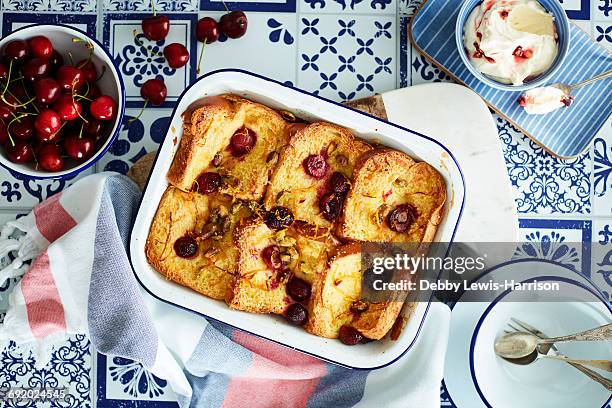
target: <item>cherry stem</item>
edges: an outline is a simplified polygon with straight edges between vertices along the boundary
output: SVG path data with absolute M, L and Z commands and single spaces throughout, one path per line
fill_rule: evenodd
M 78 138 L 81 139 L 82 137 L 84 125 L 85 124 L 84 121 L 81 125 L 81 126 Z
M 153 13 L 153 16 L 156 16 L 156 11 L 155 4 L 154 0 L 151 0 L 152 9 Z
M 97 82 L 102 78 L 106 71 L 106 66 L 104 66 L 106 65 L 102 66 L 101 74 L 93 81 L 96 82 Z
M 203 43 L 203 45 L 200 54 L 197 67 L 197 73 L 199 76 L 200 72 L 201 63 L 204 53 L 204 51 L 206 47 L 207 43 L 207 39 L 205 39 Z
M 9 68 L 7 81 L 2 92 L 2 98 L 4 101 L 4 94 L 7 92 L 9 83 L 11 82 L 11 78 L 13 61 L 12 59 L 9 64 Z
M 223 0 L 222 3 L 227 12 L 231 12 L 230 11 L 227 6 L 225 2 Z
M 74 60 L 71 52 L 69 52 L 67 53 L 70 60 L 71 65 L 74 66 Z
M 24 113 L 22 114 L 14 117 L 9 123 L 6 127 L 8 137 L 10 142 L 13 147 L 15 146 L 15 143 L 10 133 L 10 126 L 13 122 L 18 121 L 20 121 L 20 119 L 33 114 L 29 113 Z
M 132 123 L 140 118 L 148 104 L 149 100 L 145 98 L 145 102 L 142 108 L 138 114 L 137 116 L 132 118 L 127 121 L 128 125 L 131 125 Z

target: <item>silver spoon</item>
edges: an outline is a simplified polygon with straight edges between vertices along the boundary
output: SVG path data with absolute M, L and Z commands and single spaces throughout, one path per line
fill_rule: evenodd
M 517 332 L 505 334 L 495 341 L 494 348 L 496 354 L 502 357 L 515 359 L 527 356 L 535 351 L 538 345 L 574 341 L 601 341 L 612 340 L 612 324 L 609 324 L 571 335 L 549 338 L 539 338 L 531 333 L 523 332 Z
M 569 85 L 562 83 L 556 83 L 551 86 L 561 89 L 568 97 L 571 96 L 571 92 L 576 89 L 580 88 L 591 83 L 604 79 L 612 75 L 612 70 L 609 70 L 601 74 L 595 76 L 589 79 L 579 82 L 575 84 Z

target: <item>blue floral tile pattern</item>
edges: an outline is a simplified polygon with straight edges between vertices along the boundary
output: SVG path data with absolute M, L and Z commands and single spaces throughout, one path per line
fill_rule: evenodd
M 373 17 L 347 18 L 343 15 L 302 15 L 299 28 L 301 34 L 299 48 L 299 70 L 297 76 L 297 85 L 316 94 L 343 101 L 357 98 L 377 92 L 394 89 L 396 85 L 395 75 L 397 68 L 395 49 L 392 33 L 395 34 L 396 29 L 394 20 L 379 16 Z
M 561 160 L 550 155 L 539 146 L 516 130 L 510 123 L 501 118 L 496 116 L 499 135 L 503 143 L 504 154 L 511 183 L 515 190 L 517 209 L 522 213 L 550 214 L 559 213 L 573 213 L 588 214 L 591 210 L 591 189 L 590 176 L 592 168 L 590 156 L 587 152 L 574 159 L 568 160 Z
M 32 387 L 51 388 L 66 387 L 68 396 L 65 400 L 56 402 L 50 407 L 57 408 L 87 408 L 92 407 L 90 392 L 92 382 L 91 373 L 91 353 L 90 342 L 85 335 L 74 335 L 65 344 L 55 349 L 49 363 L 41 369 L 34 368 L 34 359 L 30 356 L 24 357 L 20 349 L 13 343 L 0 352 L 0 385 L 12 387 Z M 2 408 L 24 407 L 23 403 L 11 400 L 3 402 Z
M 45 11 L 68 12 L 95 12 L 97 7 L 97 0 L 2 0 L 2 6 L 3 10 L 20 11 Z
M 388 14 L 395 15 L 397 8 L 397 0 L 298 0 L 302 2 L 300 6 L 304 13 L 316 11 L 326 13 L 342 13 L 344 12 L 354 14 L 366 13 L 381 14 Z
M 102 0 L 104 10 L 111 11 L 129 11 L 133 12 L 152 11 L 153 9 L 151 0 Z M 156 11 L 175 11 L 180 12 L 193 11 L 197 11 L 198 7 L 198 0 L 154 0 L 155 7 Z

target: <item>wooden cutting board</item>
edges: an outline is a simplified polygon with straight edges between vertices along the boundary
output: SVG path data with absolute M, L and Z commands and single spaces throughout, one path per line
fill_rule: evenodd
M 442 83 L 430 83 L 396 90 L 348 103 L 350 107 L 355 108 L 436 139 L 448 148 L 456 158 L 463 173 L 466 186 L 466 201 L 462 217 L 455 238 L 455 242 L 485 243 L 490 242 L 517 242 L 519 234 L 516 208 L 496 127 L 488 108 L 478 95 L 466 87 L 454 84 Z M 127 174 L 143 188 L 145 184 L 155 157 L 155 151 L 140 158 Z M 505 260 L 506 254 L 499 254 L 499 260 Z

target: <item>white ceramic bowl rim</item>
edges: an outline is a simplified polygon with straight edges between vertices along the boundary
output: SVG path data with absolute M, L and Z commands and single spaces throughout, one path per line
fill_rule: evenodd
M 446 152 L 454 163 L 461 177 L 460 183 L 456 179 L 465 192 L 465 179 L 458 162 L 450 150 L 438 141 L 428 136 L 393 123 L 384 121 L 377 117 L 325 98 L 261 75 L 243 69 L 219 69 L 205 74 L 192 83 L 181 93 L 170 117 L 175 117 L 176 111 L 182 98 L 190 89 L 201 81 L 212 75 L 223 73 L 236 73 L 249 75 L 267 81 L 312 97 L 358 113 L 371 118 L 388 126 L 394 127 L 413 134 L 433 142 Z M 135 277 L 142 287 L 153 297 L 165 303 L 219 322 L 232 327 L 237 328 L 250 334 L 274 342 L 283 346 L 293 348 L 278 340 L 258 334 L 224 321 L 219 320 L 199 311 L 186 307 L 164 298 L 154 292 L 143 283 L 135 269 L 130 245 L 128 249 L 128 257 Z M 358 367 L 350 366 L 304 350 L 296 349 L 301 352 L 338 365 L 357 370 L 371 370 L 383 368 L 392 364 L 405 355 L 414 345 L 418 339 L 428 313 L 433 296 L 432 292 L 420 321 L 413 339 L 403 352 L 390 361 L 378 366 L 370 367 Z M 453 242 L 463 212 L 465 201 L 465 194 L 462 194 L 458 215 L 450 235 L 449 244 Z M 138 208 L 138 213 L 140 213 L 143 200 L 151 179 L 151 172 L 145 184 Z M 155 168 L 159 158 L 161 147 L 157 153 L 152 167 Z M 133 241 L 132 235 L 135 229 L 131 229 L 129 242 Z M 169 129 L 170 123 L 166 132 L 166 138 L 170 137 Z M 164 145 L 163 141 L 160 146 Z
M 501 300 L 512 292 L 512 289 L 507 289 L 495 298 L 487 307 L 479 319 L 474 331 L 470 342 L 469 361 L 471 378 L 475 388 L 483 403 L 490 408 L 494 408 L 486 398 L 478 382 L 476 375 L 474 359 L 474 353 L 476 344 L 480 330 L 486 318 L 493 309 Z M 588 287 L 582 283 L 575 280 L 557 276 L 537 276 L 521 281 L 521 283 L 525 283 L 538 281 L 539 282 L 562 282 L 573 285 L 585 290 L 594 296 L 600 302 L 601 302 L 612 315 L 612 308 L 609 303 L 605 301 L 603 295 L 593 283 L 593 288 Z M 566 268 L 570 270 L 567 266 L 553 261 L 546 261 Z M 612 394 L 601 407 L 606 407 L 612 398 Z M 515 263 L 514 260 L 504 264 Z M 583 277 L 590 281 L 585 275 Z M 499 265 L 496 269 L 504 265 Z
M 38 27 L 61 27 L 69 31 L 73 31 L 93 42 L 102 50 L 111 63 L 109 68 L 113 71 L 118 87 L 119 97 L 117 102 L 119 107 L 113 131 L 109 135 L 106 141 L 96 153 L 86 161 L 72 168 L 58 172 L 45 174 L 41 172 L 32 171 L 27 173 L 14 168 L 0 160 L 0 166 L 5 168 L 14 175 L 27 179 L 70 179 L 95 164 L 108 150 L 117 137 L 121 130 L 125 109 L 125 89 L 123 80 L 116 62 L 105 46 L 94 37 L 92 37 L 87 33 L 75 27 L 59 23 L 53 24 L 31 24 L 17 29 L 1 39 L 3 41 L 8 39 L 16 33 Z
M 481 0 L 474 2 L 470 0 L 465 0 L 462 5 L 457 16 L 455 28 L 455 40 L 457 49 L 464 64 L 470 72 L 473 75 L 481 82 L 493 88 L 509 91 L 523 91 L 540 86 L 547 82 L 549 78 L 557 72 L 561 67 L 569 49 L 570 37 L 569 20 L 564 10 L 556 0 L 549 3 L 555 10 L 548 9 L 548 1 L 546 6 L 539 2 L 545 9 L 555 17 L 555 24 L 558 32 L 562 31 L 567 33 L 563 48 L 559 47 L 558 54 L 553 62 L 552 66 L 538 77 L 531 81 L 520 85 L 507 84 L 497 81 L 478 71 L 475 66 L 471 63 L 465 52 L 463 43 L 465 19 L 461 25 L 459 16 L 468 16 L 467 12 L 469 7 L 471 11 L 486 0 Z M 557 16 L 561 16 L 561 21 L 558 21 Z

